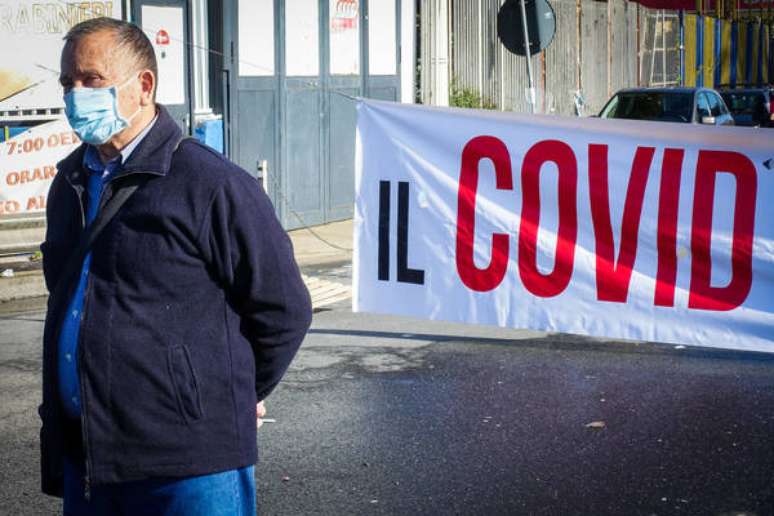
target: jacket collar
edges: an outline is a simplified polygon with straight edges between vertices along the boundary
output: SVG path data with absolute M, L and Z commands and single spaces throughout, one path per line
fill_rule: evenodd
M 86 183 L 85 172 L 83 169 L 83 161 L 87 145 L 83 143 L 57 164 L 57 173 L 62 174 L 71 185 L 78 187 L 83 187 Z
M 116 178 L 135 173 L 143 173 L 163 176 L 167 174 L 170 167 L 172 154 L 182 135 L 180 128 L 164 106 L 157 104 L 158 112 L 158 118 L 151 129 L 130 155 L 128 160 L 122 165 L 114 177 Z M 72 185 L 84 185 L 86 180 L 83 168 L 83 160 L 87 145 L 83 144 L 64 159 L 58 163 L 57 168 Z

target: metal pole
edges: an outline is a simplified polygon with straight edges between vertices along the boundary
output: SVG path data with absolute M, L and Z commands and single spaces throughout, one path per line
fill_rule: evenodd
M 505 111 L 505 45 L 500 45 L 500 111 Z
M 527 20 L 526 17 L 526 13 L 525 0 L 520 0 L 520 4 L 523 30 L 524 34 L 525 55 L 527 64 L 528 82 L 529 86 L 528 93 L 528 99 L 530 106 L 531 113 L 535 114 L 535 91 L 533 81 L 533 75 L 531 61 L 531 55 Z
M 642 78 L 642 57 L 641 53 L 642 49 L 641 34 L 641 21 L 640 16 L 639 3 L 635 3 L 636 29 L 636 56 L 637 78 L 637 86 L 641 88 Z
M 657 11 L 655 15 L 653 27 L 653 41 L 651 47 L 651 53 L 650 72 L 648 81 L 647 86 L 651 86 L 654 84 L 656 55 L 658 35 L 658 30 L 660 22 L 659 17 L 660 11 Z M 666 80 L 663 76 L 662 78 L 662 83 Z M 651 15 L 649 13 L 648 17 L 650 22 Z M 647 28 L 650 24 L 646 25 L 646 35 L 647 33 Z
M 666 51 L 667 53 L 666 40 L 666 10 L 662 10 L 661 33 L 662 37 L 661 42 L 662 64 L 662 80 L 665 84 L 664 85 L 665 87 L 667 82 L 672 82 L 667 80 L 667 58 Z
M 482 5 L 482 0 L 478 0 L 477 41 L 478 46 L 477 53 L 478 83 L 479 107 L 483 107 L 484 89 L 484 60 L 483 39 L 482 32 L 483 28 Z
M 612 38 L 612 2 L 608 0 L 606 12 L 606 33 L 607 37 L 606 44 L 606 50 L 607 64 L 606 69 L 607 91 L 607 97 L 609 98 L 612 94 L 612 71 L 613 61 Z
M 679 14 L 679 41 L 680 63 L 680 86 L 684 86 L 685 82 L 685 42 L 684 11 L 680 9 Z

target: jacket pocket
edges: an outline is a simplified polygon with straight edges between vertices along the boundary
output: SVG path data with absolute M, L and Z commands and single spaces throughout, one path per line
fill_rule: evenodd
M 197 380 L 188 349 L 186 346 L 176 346 L 169 349 L 168 356 L 168 366 L 180 413 L 185 422 L 188 423 L 202 418 L 203 414 Z

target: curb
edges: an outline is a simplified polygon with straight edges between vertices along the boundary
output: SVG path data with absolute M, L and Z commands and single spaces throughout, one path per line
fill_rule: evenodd
M 7 278 L 0 278 L 0 303 L 4 303 L 38 297 L 43 297 L 48 295 L 48 291 L 45 284 L 42 272 L 41 270 L 18 272 L 13 277 Z
M 303 228 L 287 232 L 293 243 L 295 257 L 310 290 L 320 289 L 327 297 L 332 289 L 336 294 L 325 298 L 338 300 L 345 293 L 342 285 L 325 284 L 326 288 L 321 289 L 322 285 L 312 280 L 320 274 L 320 270 L 338 266 L 352 261 L 352 251 L 341 249 L 342 246 L 351 246 L 351 219 L 314 227 L 316 233 Z M 0 271 L 10 268 L 14 270 L 13 278 L 0 277 L 0 304 L 8 303 L 33 298 L 44 297 L 48 295 L 39 263 L 34 270 L 29 270 L 30 264 L 23 260 L 8 257 L 0 262 Z M 39 244 L 19 244 L 19 241 L 42 240 L 44 230 L 39 220 L 19 218 L 11 220 L 0 221 L 0 254 L 4 253 L 10 254 L 38 249 Z M 18 238 L 19 231 L 29 235 L 39 235 L 16 240 L 14 244 L 8 244 L 14 232 Z M 323 235 L 327 240 L 320 241 L 315 235 L 319 234 Z M 336 242 L 338 249 L 324 242 Z
M 37 298 L 46 298 L 48 294 L 41 270 L 16 273 L 12 278 L 0 278 L 0 306 Z M 339 282 L 321 278 L 313 274 L 303 273 L 302 278 L 310 292 L 314 310 L 351 298 L 352 294 L 351 286 Z M 304 267 L 323 267 L 327 264 L 315 264 Z

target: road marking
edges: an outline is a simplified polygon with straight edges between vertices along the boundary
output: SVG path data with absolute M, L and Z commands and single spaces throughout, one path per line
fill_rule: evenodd
M 352 291 L 351 286 L 344 284 L 316 277 L 302 275 L 303 280 L 309 290 L 312 300 L 313 309 L 317 309 L 326 306 L 348 299 L 352 298 Z

